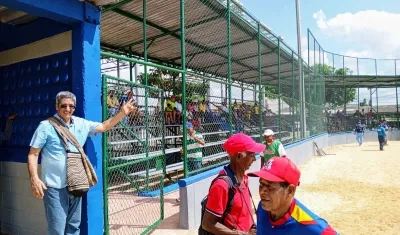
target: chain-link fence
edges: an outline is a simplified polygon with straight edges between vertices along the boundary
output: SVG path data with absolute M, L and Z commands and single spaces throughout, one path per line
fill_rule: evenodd
M 104 135 L 104 151 L 105 197 L 107 201 L 106 207 L 107 227 L 111 234 L 138 234 L 143 233 L 163 219 L 163 197 L 164 179 L 166 175 L 166 163 L 169 159 L 165 158 L 171 151 L 163 147 L 168 144 L 163 127 L 163 104 L 164 100 L 162 90 L 134 83 L 107 75 L 103 75 L 103 116 L 105 120 L 120 113 L 123 105 L 130 100 L 134 101 L 135 109 L 121 120 L 117 125 Z M 127 228 L 123 226 L 140 225 L 145 227 Z M 129 209 L 135 206 L 135 214 Z M 153 194 L 160 191 L 161 193 Z
M 329 52 L 323 49 L 310 31 L 308 31 L 308 60 L 310 68 L 313 73 L 314 79 L 319 78 L 324 81 L 325 89 L 321 87 L 324 92 L 325 101 L 324 110 L 328 126 L 327 131 L 331 133 L 347 131 L 352 131 L 355 127 L 356 123 L 360 121 L 369 129 L 376 128 L 380 121 L 384 120 L 388 121 L 389 126 L 399 128 L 399 123 L 398 72 L 400 60 L 392 59 L 381 59 L 363 58 L 341 55 Z M 319 84 L 315 80 L 313 84 Z
M 237 1 L 195 0 L 176 1 L 164 0 L 161 13 L 158 0 L 143 0 L 138 2 L 123 1 L 116 5 L 104 8 L 103 20 L 115 28 L 103 27 L 103 49 L 120 55 L 102 52 L 103 59 L 108 66 L 104 65 L 104 71 L 117 77 L 105 76 L 104 96 L 108 96 L 112 88 L 120 106 L 120 98 L 132 95 L 137 101 L 138 109 L 114 128 L 105 139 L 105 178 L 108 190 L 106 203 L 108 210 L 107 233 L 118 234 L 146 234 L 168 212 L 163 210 L 163 190 L 172 188 L 180 178 L 188 177 L 227 163 L 229 159 L 221 144 L 233 134 L 241 132 L 253 137 L 258 142 L 263 141 L 262 134 L 267 128 L 275 131 L 275 138 L 286 144 L 327 132 L 327 118 L 325 114 L 326 78 L 322 67 L 315 64 L 324 64 L 320 48 L 313 58 L 317 63 L 309 66 L 279 37 L 273 34 L 270 29 L 250 14 Z M 104 100 L 105 119 L 119 110 Z M 147 210 L 133 208 L 131 203 L 143 205 L 149 203 Z M 122 227 L 116 228 L 117 215 L 125 217 L 119 223 Z M 320 47 L 313 44 L 313 51 Z M 118 46 L 112 48 L 107 42 Z M 131 34 L 127 32 L 144 32 Z M 118 212 L 121 208 L 126 210 Z

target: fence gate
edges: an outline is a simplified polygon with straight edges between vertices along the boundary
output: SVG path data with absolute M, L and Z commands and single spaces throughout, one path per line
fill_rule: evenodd
M 164 131 L 164 119 L 162 111 L 164 104 L 162 90 L 127 81 L 122 79 L 107 75 L 103 75 L 102 89 L 103 103 L 103 119 L 105 120 L 117 114 L 123 102 L 132 98 L 136 101 L 136 109 L 111 130 L 103 135 L 103 157 L 105 220 L 105 234 L 118 235 L 148 234 L 164 218 L 164 201 L 163 192 L 165 172 Z

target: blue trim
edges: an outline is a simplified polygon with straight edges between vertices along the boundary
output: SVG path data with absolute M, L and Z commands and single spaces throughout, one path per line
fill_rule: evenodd
M 221 166 L 199 174 L 183 179 L 178 180 L 179 187 L 185 187 L 189 185 L 197 182 L 210 177 L 215 176 L 222 170 L 225 168 Z M 297 142 L 286 145 L 285 148 L 292 148 L 299 145 L 323 136 L 328 135 L 328 133 L 323 133 L 308 138 L 308 139 L 301 140 Z M 257 155 L 256 158 L 259 159 L 261 155 Z
M 152 191 L 142 191 L 138 193 L 138 196 L 145 197 L 156 197 L 160 196 L 160 190 L 156 190 Z M 164 193 L 164 195 L 177 190 L 179 189 L 179 187 L 177 183 L 175 183 L 168 186 L 164 187 L 163 191 Z
M 76 116 L 80 116 L 88 120 L 102 122 L 101 84 L 100 61 L 100 26 L 83 22 L 76 25 L 72 32 L 72 84 L 73 92 L 76 96 L 78 104 L 76 111 Z M 93 165 L 98 179 L 98 183 L 90 189 L 83 201 L 82 210 L 82 215 L 81 234 L 103 234 L 104 222 L 103 188 L 102 169 L 102 135 L 99 134 L 94 137 L 88 138 L 85 145 L 85 151 L 89 159 Z
M 0 5 L 10 8 L 25 12 L 32 15 L 50 19 L 63 23 L 70 25 L 80 22 L 86 21 L 86 22 L 98 25 L 100 22 L 100 8 L 93 5 L 89 3 L 76 0 L 73 1 L 69 0 L 38 0 L 34 1 L 30 0 L 0 0 Z
M 18 47 L 59 34 L 67 31 L 72 30 L 70 26 L 63 24 L 47 19 L 42 18 L 35 21 L 29 24 L 21 26 L 14 26 L 2 23 L 0 23 L 0 35 L 8 35 L 5 37 L 0 37 L 0 51 L 2 51 Z

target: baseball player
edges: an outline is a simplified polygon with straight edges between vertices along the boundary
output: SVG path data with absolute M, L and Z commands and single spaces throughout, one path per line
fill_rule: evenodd
M 266 148 L 263 153 L 264 153 L 264 157 L 262 158 L 261 159 L 261 167 L 263 166 L 265 162 L 267 162 L 270 158 L 275 157 L 286 157 L 286 152 L 283 145 L 279 140 L 275 140 L 274 137 L 274 132 L 270 129 L 268 129 L 264 131 L 263 135 L 265 140 L 264 144 L 266 145 Z

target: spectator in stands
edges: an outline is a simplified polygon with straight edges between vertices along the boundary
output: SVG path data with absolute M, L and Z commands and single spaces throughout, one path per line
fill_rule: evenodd
M 264 144 L 265 144 L 264 156 L 261 160 L 261 168 L 263 167 L 265 162 L 267 162 L 270 158 L 275 157 L 286 157 L 286 152 L 283 145 L 279 140 L 275 140 L 274 137 L 274 132 L 270 129 L 268 129 L 264 131 L 263 135 L 265 140 Z
M 123 105 L 123 104 L 128 102 L 128 101 L 132 99 L 135 103 L 133 104 L 134 108 L 134 110 L 128 115 L 121 120 L 126 124 L 129 125 L 133 124 L 133 122 L 139 115 L 140 117 L 140 112 L 136 106 L 135 105 L 136 102 L 134 98 L 134 93 L 130 90 L 128 90 L 126 94 L 119 99 L 119 110 Z
M 206 111 L 206 105 L 204 101 L 200 101 L 202 102 L 199 102 L 199 114 L 200 122 L 204 122 L 205 115 Z
M 181 123 L 182 119 L 182 106 L 180 97 L 176 97 L 175 106 L 176 110 L 175 108 L 175 117 L 176 123 Z
M 115 90 L 112 88 L 111 88 L 107 97 L 107 104 L 108 108 L 109 116 L 114 116 L 119 108 L 119 103 L 117 97 L 115 95 Z
M 381 152 L 384 148 L 386 135 L 386 128 L 385 130 L 383 119 L 382 121 L 381 119 L 380 124 L 377 129 L 378 139 Z
M 205 143 L 202 133 L 199 132 L 194 130 L 193 125 L 190 121 L 186 123 L 187 133 L 187 148 L 188 154 L 187 152 L 188 170 L 189 172 L 201 169 L 202 165 L 203 156 L 202 151 L 202 149 Z M 184 155 L 183 148 L 180 149 L 181 155 Z
M 252 115 L 253 113 L 252 117 L 253 115 L 253 120 L 255 120 L 255 121 L 259 119 L 259 109 L 258 104 L 259 103 L 255 102 L 252 110 L 253 111 Z
M 171 96 L 169 100 L 168 98 L 166 101 L 166 106 L 164 112 L 165 110 L 165 118 L 166 124 L 175 124 L 176 122 L 175 118 L 176 116 L 175 98 L 175 96 Z
M 3 144 L 9 141 L 11 138 L 13 130 L 13 126 L 14 120 L 17 115 L 17 113 L 10 114 L 6 121 L 5 125 L 4 130 L 3 132 L 0 132 L 0 143 Z
M 360 147 L 363 143 L 363 138 L 365 129 L 363 123 L 362 125 L 361 121 L 358 121 L 354 130 L 355 136 L 356 134 L 356 139 L 359 144 Z
M 300 183 L 300 172 L 293 162 L 288 158 L 273 157 L 264 165 L 260 171 L 249 173 L 248 177 L 259 177 L 259 194 L 261 200 L 257 209 L 257 234 L 261 235 L 278 234 L 284 235 L 288 234 L 299 235 L 337 235 L 338 233 L 322 218 L 312 212 L 295 198 L 295 192 Z
M 230 158 L 230 162 L 218 175 L 228 175 L 233 183 L 235 192 L 232 206 L 222 222 L 221 219 L 227 206 L 229 186 L 226 181 L 222 179 L 218 179 L 214 181 L 209 190 L 207 203 L 205 207 L 205 211 L 202 222 L 202 228 L 207 231 L 214 234 L 239 234 L 254 235 L 257 233 L 253 219 L 252 205 L 248 182 L 248 179 L 245 173 L 256 159 L 255 154 L 260 153 L 264 150 L 265 146 L 256 142 L 250 137 L 244 134 L 240 133 L 231 136 L 222 146 Z
M 82 197 L 75 197 L 70 194 L 67 187 L 67 169 L 66 162 L 67 154 L 64 146 L 57 133 L 48 120 L 44 120 L 38 126 L 32 138 L 30 145 L 31 147 L 28 156 L 28 168 L 32 192 L 36 198 L 43 199 L 47 223 L 47 234 L 55 235 L 76 234 L 80 234 L 81 210 Z M 79 142 L 82 147 L 86 143 L 87 137 L 110 130 L 112 128 L 127 115 L 135 109 L 133 99 L 123 104 L 118 114 L 101 123 L 86 120 L 73 115 L 76 105 L 76 97 L 73 93 L 66 91 L 62 91 L 57 94 L 56 99 L 56 108 L 57 112 L 54 116 L 60 120 L 69 129 Z M 38 159 L 41 152 L 41 176 L 38 175 Z M 70 145 L 72 152 L 79 152 L 74 146 Z

